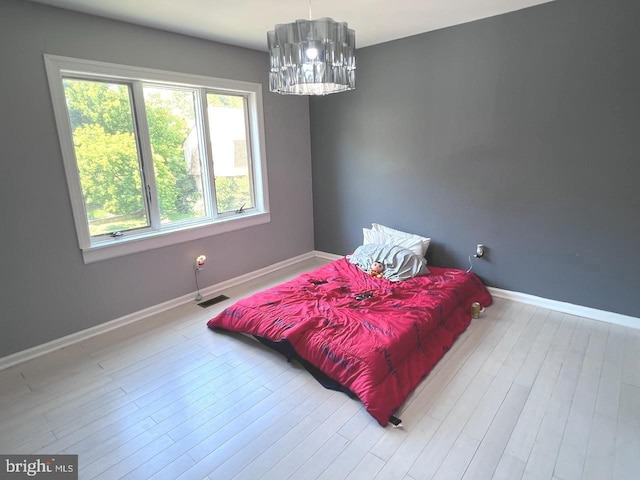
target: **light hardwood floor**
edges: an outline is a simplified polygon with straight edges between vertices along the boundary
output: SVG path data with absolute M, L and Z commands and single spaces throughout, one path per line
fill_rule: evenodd
M 0 372 L 0 453 L 78 454 L 81 479 L 287 479 L 388 479 L 397 480 L 450 479 L 640 479 L 640 331 L 499 299 L 469 328 L 397 413 L 404 423 L 404 429 L 381 428 L 354 399 L 322 388 L 305 370 L 249 338 L 207 330 L 206 321 L 235 300 L 320 265 L 322 260 L 313 260 L 225 292 L 231 299 L 207 309 L 188 304 Z

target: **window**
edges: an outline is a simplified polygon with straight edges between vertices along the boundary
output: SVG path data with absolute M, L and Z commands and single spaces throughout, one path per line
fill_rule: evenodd
M 268 222 L 269 216 L 262 111 L 261 84 L 242 82 L 45 55 L 45 60 L 79 242 L 86 263 Z

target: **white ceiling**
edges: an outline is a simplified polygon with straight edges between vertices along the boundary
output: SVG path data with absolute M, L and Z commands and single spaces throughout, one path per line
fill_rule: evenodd
M 216 41 L 266 51 L 266 32 L 279 23 L 288 23 L 300 18 L 309 19 L 309 0 L 68 0 L 34 0 L 36 2 L 125 21 Z M 336 21 L 347 22 L 356 32 L 356 47 L 363 47 L 525 8 L 552 0 L 311 0 L 312 18 L 331 17 Z

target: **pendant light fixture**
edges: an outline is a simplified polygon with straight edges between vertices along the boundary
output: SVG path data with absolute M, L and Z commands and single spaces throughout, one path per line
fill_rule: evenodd
M 325 95 L 355 89 L 355 32 L 344 22 L 336 22 L 331 18 L 311 19 L 311 2 L 309 2 L 309 20 L 300 19 L 288 24 L 277 24 L 273 30 L 267 33 L 267 37 L 270 60 L 270 68 L 269 79 L 270 91 L 282 94 L 299 95 Z

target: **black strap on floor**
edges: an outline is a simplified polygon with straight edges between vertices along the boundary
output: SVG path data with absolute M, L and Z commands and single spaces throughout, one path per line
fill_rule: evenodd
M 395 416 L 391 415 L 388 421 L 392 424 L 394 428 L 399 428 L 403 426 L 402 424 L 402 420 Z

